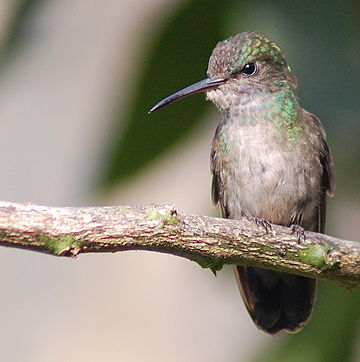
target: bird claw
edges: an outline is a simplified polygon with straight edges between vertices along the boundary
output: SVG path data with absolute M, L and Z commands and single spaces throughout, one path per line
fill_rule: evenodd
M 257 217 L 248 217 L 248 220 L 251 221 L 255 222 L 257 226 L 262 227 L 265 229 L 266 233 L 268 233 L 272 228 L 271 224 L 267 221 L 264 219 Z
M 304 228 L 297 224 L 293 224 L 289 227 L 291 227 L 291 235 L 296 235 L 298 239 L 298 242 L 302 241 L 301 240 L 302 237 L 304 241 L 306 241 L 305 230 Z

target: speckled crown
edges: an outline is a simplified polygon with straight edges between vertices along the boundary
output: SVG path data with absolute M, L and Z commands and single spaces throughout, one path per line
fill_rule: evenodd
M 247 63 L 257 60 L 266 60 L 280 66 L 287 66 L 286 61 L 279 47 L 272 41 L 261 33 L 253 32 L 243 32 L 218 43 L 215 47 L 209 60 L 208 75 L 215 75 L 223 74 L 227 76 L 237 72 Z

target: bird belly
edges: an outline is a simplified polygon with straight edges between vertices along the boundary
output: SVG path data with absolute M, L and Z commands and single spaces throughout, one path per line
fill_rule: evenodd
M 228 133 L 228 145 L 232 152 L 228 152 L 226 165 L 227 171 L 223 180 L 227 207 L 229 217 L 237 219 L 243 216 L 249 216 L 262 218 L 270 222 L 285 225 L 289 225 L 293 223 L 302 224 L 305 219 L 313 220 L 314 213 L 320 188 L 320 166 L 310 169 L 303 155 L 308 155 L 306 144 L 299 146 L 287 147 L 272 136 L 270 131 L 258 126 L 254 126 L 250 129 L 239 127 L 236 132 Z M 307 225 L 310 229 L 312 225 Z

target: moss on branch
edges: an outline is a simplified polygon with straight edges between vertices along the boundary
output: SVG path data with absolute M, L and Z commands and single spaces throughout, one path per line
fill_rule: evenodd
M 147 250 L 171 254 L 186 258 L 214 271 L 220 270 L 224 264 L 238 264 L 251 265 L 317 278 L 330 280 L 350 288 L 360 284 L 360 243 L 338 239 L 325 235 L 305 231 L 305 237 L 300 240 L 291 233 L 291 229 L 275 225 L 267 233 L 263 228 L 248 220 L 230 220 L 218 218 L 185 214 L 178 211 L 172 206 L 151 205 L 135 207 L 125 206 L 107 207 L 69 208 L 46 207 L 30 204 L 18 204 L 7 202 L 0 202 L 0 245 L 33 250 L 59 256 L 75 256 L 81 253 L 98 252 L 109 252 L 131 250 Z

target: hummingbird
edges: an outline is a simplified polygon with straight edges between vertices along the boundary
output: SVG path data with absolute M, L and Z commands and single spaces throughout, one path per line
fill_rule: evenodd
M 220 208 L 222 217 L 232 219 L 247 218 L 268 229 L 271 223 L 291 227 L 300 235 L 305 230 L 323 233 L 325 224 L 326 195 L 333 196 L 335 189 L 335 181 L 332 156 L 326 141 L 325 131 L 319 119 L 300 106 L 296 93 L 297 80 L 278 45 L 260 32 L 243 32 L 218 43 L 212 52 L 208 64 L 207 77 L 163 99 L 152 108 L 151 112 L 186 96 L 201 92 L 206 94 L 206 99 L 212 101 L 223 116 L 216 129 L 210 155 L 212 178 L 212 197 L 214 204 Z M 253 321 L 258 328 L 272 335 L 282 332 L 298 332 L 309 319 L 313 307 L 316 291 L 316 280 L 296 275 L 249 266 L 236 265 L 234 269 L 243 301 Z

